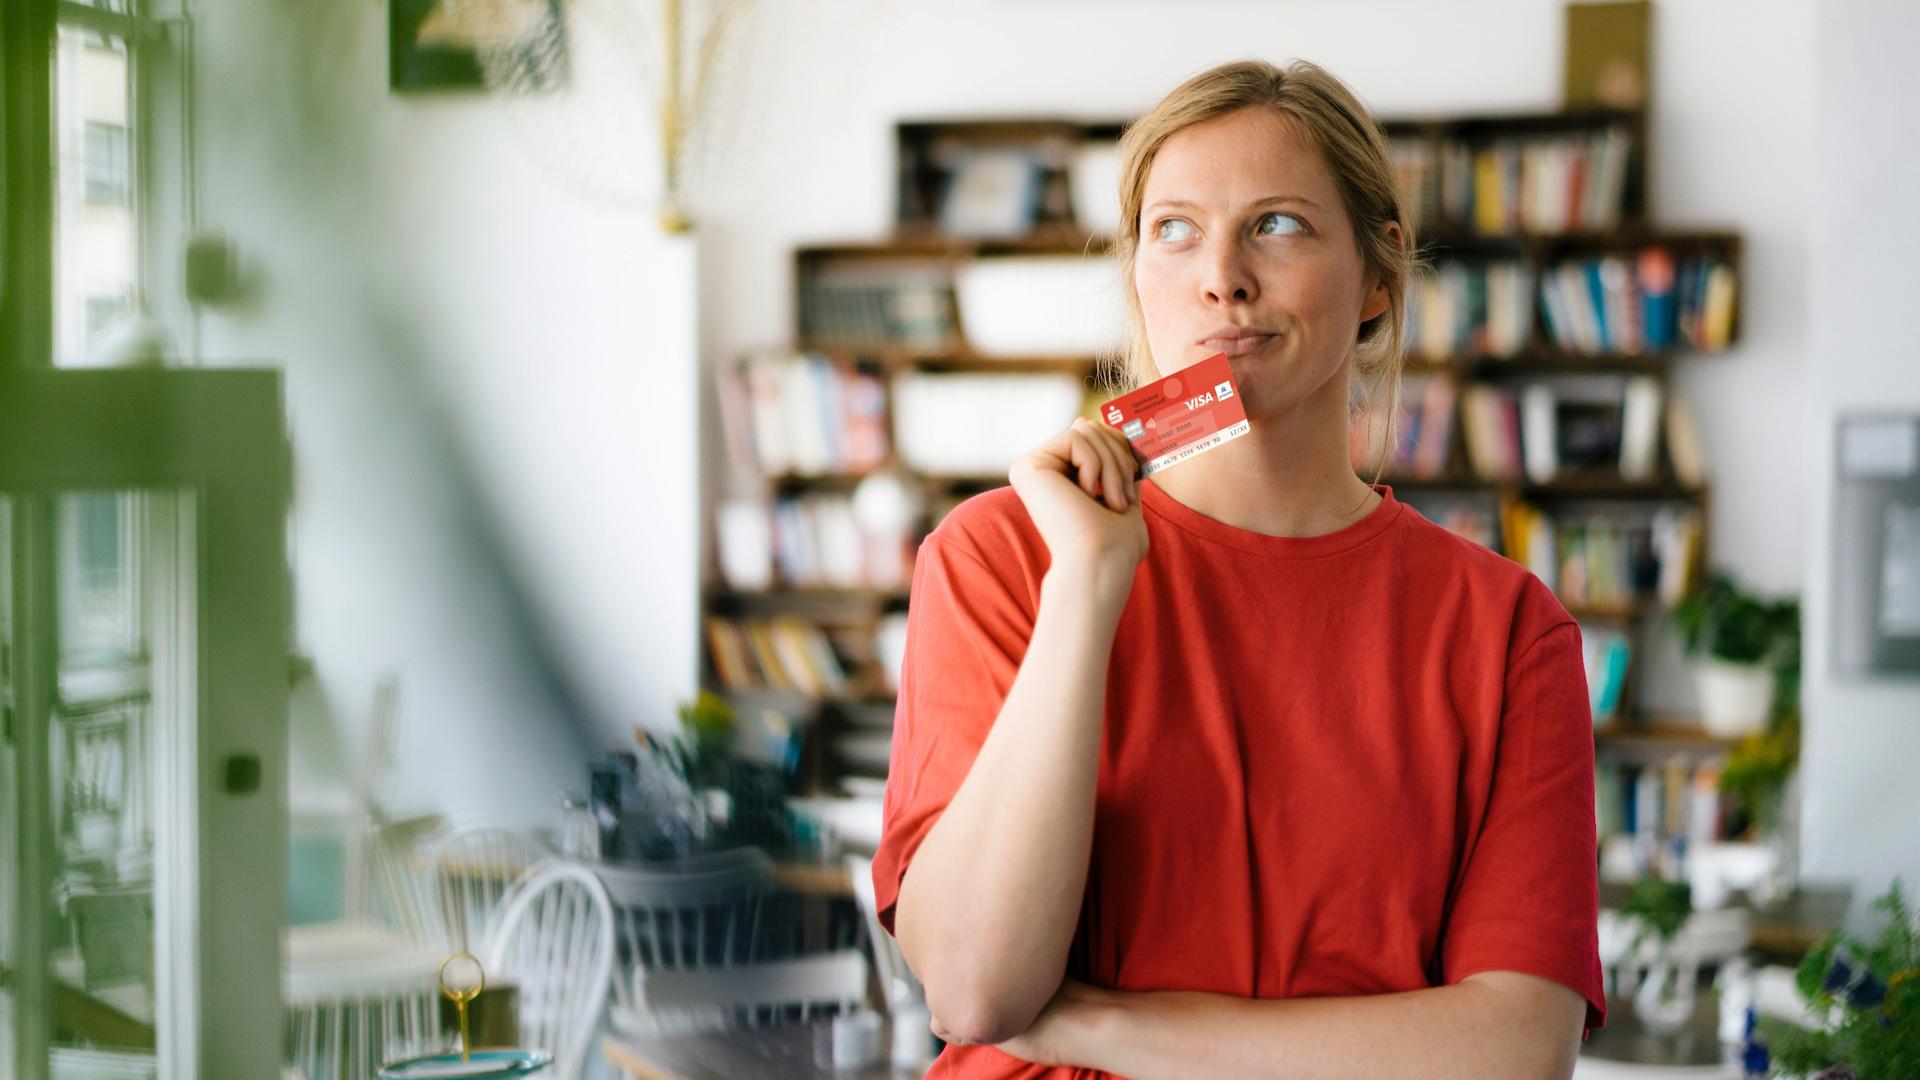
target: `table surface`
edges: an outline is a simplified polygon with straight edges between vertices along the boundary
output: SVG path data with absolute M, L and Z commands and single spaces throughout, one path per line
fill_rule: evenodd
M 776 857 L 773 864 L 776 888 L 789 892 L 804 895 L 851 899 L 854 895 L 852 881 L 844 862 L 837 859 L 830 862 L 804 861 L 790 857 Z M 439 859 L 437 865 L 443 872 L 474 877 L 496 875 L 502 871 L 497 867 L 484 867 L 457 856 Z M 507 868 L 506 872 L 515 876 L 525 868 Z
M 1652 1033 L 1640 1022 L 1629 1000 L 1609 1000 L 1607 1025 L 1593 1033 L 1580 1050 L 1581 1056 L 1642 1065 L 1673 1066 L 1714 1066 L 1722 1061 L 1723 1051 L 1718 1038 L 1719 1014 L 1718 997 L 1703 986 L 1698 993 L 1693 1014 L 1686 1027 L 1670 1035 Z
M 776 1077 L 792 1080 L 919 1080 L 925 1068 L 892 1068 L 884 1061 L 866 1069 L 841 1071 L 815 1063 L 815 1040 L 832 1021 L 825 1019 L 808 1023 L 782 1024 L 759 1028 L 741 1028 L 719 1033 L 660 1036 L 610 1035 L 602 1043 L 603 1054 L 612 1065 L 638 1080 L 738 1080 L 745 1077 Z M 883 1025 L 880 1043 L 884 1051 L 890 1044 L 890 1029 Z

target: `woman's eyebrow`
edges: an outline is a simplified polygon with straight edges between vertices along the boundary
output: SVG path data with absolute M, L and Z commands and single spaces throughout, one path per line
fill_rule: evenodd
M 1264 197 L 1249 204 L 1246 208 L 1251 209 L 1274 204 L 1295 203 L 1317 210 L 1321 208 L 1312 200 L 1300 195 L 1288 194 L 1280 194 Z M 1202 209 L 1199 205 L 1190 201 L 1178 199 L 1162 199 L 1148 205 L 1148 210 L 1158 207 L 1193 210 Z

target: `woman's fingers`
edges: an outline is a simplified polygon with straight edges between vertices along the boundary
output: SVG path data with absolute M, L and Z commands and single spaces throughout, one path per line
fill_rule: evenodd
M 1105 459 L 1094 439 L 1081 429 L 1076 421 L 1071 444 L 1070 462 L 1075 472 L 1075 482 L 1088 496 L 1097 500 L 1101 497 L 1101 479 L 1105 466 Z
M 1056 472 L 1066 477 L 1085 494 L 1117 511 L 1123 511 L 1137 496 L 1136 467 L 1130 445 L 1117 431 L 1085 418 L 1078 418 L 1072 424 L 1010 470 L 1010 479 L 1023 468 Z
M 1075 421 L 1074 429 L 1087 443 L 1097 457 L 1099 474 L 1091 478 L 1092 483 L 1088 490 L 1092 497 L 1104 500 L 1109 507 L 1117 511 L 1123 511 L 1128 503 L 1127 476 L 1122 464 L 1122 450 L 1116 445 L 1112 431 L 1084 418 Z
M 1080 422 L 1088 426 L 1080 429 L 1100 453 L 1100 487 L 1106 496 L 1106 503 L 1115 509 L 1127 509 L 1127 504 L 1133 500 L 1133 451 L 1118 431 L 1082 418 Z
M 1135 465 L 1131 445 L 1124 436 L 1110 427 L 1095 425 L 1099 428 L 1101 441 L 1111 454 L 1114 469 L 1115 489 L 1123 498 L 1123 504 L 1134 500 L 1138 496 L 1134 478 Z

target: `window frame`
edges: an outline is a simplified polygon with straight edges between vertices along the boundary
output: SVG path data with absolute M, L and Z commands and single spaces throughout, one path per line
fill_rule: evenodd
M 203 1061 L 233 1075 L 276 1076 L 281 1058 L 281 934 L 285 918 L 288 587 L 285 559 L 289 462 L 279 373 L 259 371 L 73 370 L 54 367 L 55 153 L 53 58 L 61 23 L 124 36 L 131 50 L 130 163 L 136 207 L 135 280 L 156 280 L 153 233 L 152 92 L 170 64 L 184 82 L 192 61 L 191 24 L 183 15 L 162 21 L 58 0 L 7 0 L 0 4 L 0 486 L 7 494 L 9 643 L 0 653 L 13 720 L 1 733 L 0 758 L 23 762 L 10 797 L 21 800 L 15 866 L 31 861 L 38 881 L 52 845 L 47 726 L 20 718 L 49 716 L 61 689 L 52 637 L 56 595 L 54 496 L 62 491 L 155 488 L 190 493 L 193 512 L 150 523 L 145 541 L 161 552 L 160 564 L 188 570 L 191 587 L 167 601 L 181 615 L 180 655 L 155 659 L 154 676 L 193 673 L 194 742 L 186 760 L 167 763 L 163 775 L 190 777 L 195 798 L 170 800 L 155 791 L 155 813 L 179 815 L 168 827 L 193 838 L 186 868 L 195 900 L 174 935 L 185 952 L 155 960 L 175 999 L 193 1011 L 191 1029 L 161 1066 L 166 1075 L 196 1076 Z M 22 888 L 8 916 L 16 928 L 35 928 L 15 939 L 15 1060 L 34 1074 L 47 1060 L 47 1024 L 21 1019 L 50 1017 L 52 980 L 46 969 L 49 894 Z M 192 157 L 184 148 L 176 164 L 191 199 Z M 192 145 L 191 100 L 183 96 L 182 147 Z

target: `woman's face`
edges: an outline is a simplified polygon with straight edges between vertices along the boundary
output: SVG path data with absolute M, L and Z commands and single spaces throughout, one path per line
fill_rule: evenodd
M 1163 142 L 1146 180 L 1134 279 L 1155 367 L 1162 377 L 1217 353 L 1226 353 L 1250 419 L 1286 412 L 1328 382 L 1346 360 L 1361 323 L 1387 309 L 1386 291 L 1368 281 L 1346 210 L 1320 154 L 1296 132 L 1293 121 L 1267 108 L 1245 108 L 1184 128 Z

